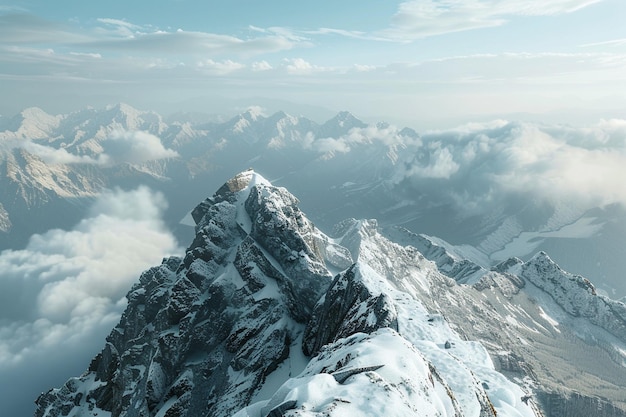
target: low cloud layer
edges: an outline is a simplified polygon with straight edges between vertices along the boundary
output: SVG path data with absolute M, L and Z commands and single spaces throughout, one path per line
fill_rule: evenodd
M 90 216 L 79 223 L 70 231 L 52 230 L 44 234 L 32 236 L 25 250 L 10 250 L 0 253 L 0 385 L 4 388 L 0 394 L 0 401 L 7 415 L 29 415 L 32 411 L 32 403 L 40 391 L 62 384 L 65 379 L 84 370 L 92 356 L 102 347 L 105 337 L 118 320 L 125 305 L 125 295 L 142 271 L 161 262 L 163 256 L 181 252 L 174 237 L 167 231 L 161 219 L 161 214 L 166 204 L 163 196 L 144 187 L 128 192 L 118 190 L 105 193 L 93 205 Z
M 460 210 L 467 212 L 486 210 L 512 196 L 555 204 L 574 201 L 581 209 L 616 203 L 626 204 L 626 190 L 623 186 L 623 180 L 626 176 L 626 120 L 608 120 L 588 128 L 577 128 L 561 126 L 547 126 L 530 123 L 501 121 L 467 125 L 453 130 L 428 132 L 421 137 L 422 143 L 412 152 L 406 152 L 397 167 L 396 182 L 407 180 L 417 188 L 431 187 L 434 179 L 438 179 L 439 196 L 458 205 Z
M 616 203 L 626 205 L 626 188 L 622 185 L 626 174 L 626 120 L 615 119 L 602 121 L 593 126 L 583 128 L 499 120 L 486 123 L 472 123 L 453 129 L 426 132 L 418 137 L 388 125 L 352 129 L 348 134 L 337 138 L 319 138 L 306 145 L 328 158 L 357 150 L 363 146 L 379 145 L 392 150 L 387 153 L 394 165 L 393 183 L 407 185 L 415 190 L 416 195 L 427 195 L 430 201 L 437 204 L 452 204 L 462 215 L 485 214 L 513 201 L 522 200 L 536 204 L 546 204 L 552 207 L 564 204 L 573 204 L 580 210 Z
M 116 130 L 99 143 L 103 151 L 97 155 L 76 155 L 63 148 L 58 148 L 30 140 L 11 138 L 11 132 L 5 132 L 5 137 L 0 145 L 0 150 L 9 150 L 13 148 L 21 148 L 38 157 L 48 164 L 85 164 L 104 165 L 108 166 L 125 163 L 138 165 L 149 161 L 180 157 L 175 150 L 165 148 L 158 137 L 147 132 L 139 131 Z
M 170 149 L 166 149 L 162 144 L 159 138 L 149 133 L 141 131 L 116 131 L 105 140 L 101 143 L 105 153 L 99 158 L 106 163 L 121 163 L 140 164 L 147 161 L 178 157 L 178 153 Z

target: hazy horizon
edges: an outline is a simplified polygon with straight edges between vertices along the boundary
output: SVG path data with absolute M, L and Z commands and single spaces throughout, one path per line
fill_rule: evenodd
M 301 108 L 317 109 L 319 114 L 347 109 L 364 119 L 382 119 L 418 129 L 448 127 L 457 124 L 499 118 L 579 124 L 626 116 L 626 34 L 620 18 L 626 14 L 626 3 L 616 0 L 554 0 L 550 1 L 490 0 L 359 2 L 296 4 L 284 0 L 261 4 L 250 1 L 208 3 L 179 0 L 127 4 L 117 3 L 97 4 L 76 2 L 65 8 L 39 0 L 25 4 L 8 1 L 0 1 L 0 87 L 10 99 L 0 102 L 0 114 L 11 116 L 26 107 L 38 106 L 51 113 L 65 113 L 88 105 L 98 107 L 119 102 L 166 114 L 206 109 L 208 113 L 230 113 L 236 107 L 255 105 L 291 111 Z

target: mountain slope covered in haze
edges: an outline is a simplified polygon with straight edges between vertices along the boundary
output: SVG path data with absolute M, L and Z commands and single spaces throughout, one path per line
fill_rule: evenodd
M 276 187 L 252 170 L 236 175 L 192 211 L 196 234 L 183 258 L 171 257 L 144 273 L 128 294 L 128 306 L 120 321 L 108 337 L 104 348 L 84 374 L 38 397 L 36 416 L 192 416 L 345 415 L 512 416 L 625 416 L 626 305 L 598 295 L 590 281 L 564 272 L 543 252 L 526 262 L 513 258 L 473 280 L 473 284 L 458 284 L 408 242 L 421 238 L 403 229 L 387 235 L 374 220 L 345 219 L 328 235 L 317 229 L 298 207 L 299 201 L 284 188 Z
M 170 203 L 166 219 L 182 240 L 191 237 L 191 232 L 178 224 L 190 206 L 210 189 L 216 188 L 236 171 L 252 166 L 276 183 L 287 187 L 300 195 L 316 223 L 329 229 L 347 216 L 378 219 L 382 226 L 398 225 L 459 245 L 472 245 L 483 267 L 490 267 L 514 255 L 526 259 L 543 249 L 567 268 L 592 278 L 601 290 L 619 298 L 626 295 L 621 273 L 626 267 L 626 214 L 618 180 L 623 165 L 617 157 L 623 150 L 623 129 L 619 121 L 606 121 L 588 129 L 500 121 L 463 126 L 453 130 L 418 133 L 408 128 L 400 129 L 385 123 L 365 124 L 346 111 L 321 124 L 305 118 L 281 112 L 268 116 L 253 108 L 224 122 L 194 123 L 183 117 L 178 121 L 122 104 L 101 109 L 86 109 L 65 115 L 51 116 L 39 109 L 27 109 L 12 118 L 3 119 L 0 129 L 0 165 L 3 171 L 0 199 L 1 248 L 20 248 L 32 233 L 75 223 L 84 213 L 87 202 L 104 189 L 114 187 L 131 188 L 143 183 L 164 192 Z

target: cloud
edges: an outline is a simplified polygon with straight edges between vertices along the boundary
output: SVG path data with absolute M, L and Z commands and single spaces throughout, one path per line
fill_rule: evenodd
M 415 189 L 428 190 L 433 200 L 456 205 L 459 212 L 467 214 L 485 213 L 514 198 L 521 198 L 528 202 L 555 204 L 572 203 L 583 210 L 615 203 L 626 205 L 626 189 L 621 185 L 626 175 L 626 120 L 609 120 L 584 128 L 501 121 L 473 124 L 450 130 L 428 132 L 421 136 L 421 143 L 404 151 L 396 168 L 396 182 L 408 181 Z
M 354 70 L 358 72 L 367 72 L 376 70 L 378 68 L 375 66 L 370 65 L 354 64 L 353 67 Z
M 0 150 L 9 151 L 15 148 L 20 148 L 40 158 L 48 164 L 92 164 L 109 166 L 122 163 L 139 164 L 150 161 L 180 157 L 175 150 L 165 148 L 159 138 L 147 132 L 141 131 L 116 130 L 100 142 L 103 151 L 96 156 L 78 155 L 69 152 L 63 148 L 57 148 L 32 141 L 8 137 L 0 143 Z
M 125 25 L 119 24 L 115 25 L 115 30 L 110 32 L 109 36 L 83 43 L 82 46 L 88 48 L 103 48 L 120 51 L 134 51 L 140 53 L 154 52 L 178 55 L 185 54 L 191 54 L 204 55 L 208 53 L 215 54 L 236 54 L 244 56 L 251 56 L 282 51 L 292 49 L 298 44 L 299 40 L 282 34 L 262 36 L 243 39 L 233 36 L 206 32 L 178 30 L 174 31 L 165 31 L 152 28 L 139 28 L 124 21 Z
M 60 60 L 62 56 L 74 56 L 74 60 L 68 60 L 69 65 L 77 58 L 105 58 L 110 61 L 120 58 L 120 53 L 131 51 L 133 55 L 158 59 L 172 58 L 191 55 L 185 58 L 196 60 L 200 57 L 223 55 L 233 55 L 247 57 L 289 50 L 305 42 L 304 38 L 278 28 L 263 30 L 261 35 L 252 36 L 244 38 L 225 34 L 197 31 L 161 29 L 151 25 L 140 25 L 120 19 L 104 18 L 96 19 L 96 26 L 88 28 L 57 23 L 26 13 L 0 14 L 0 51 L 14 51 L 17 59 L 20 51 L 30 51 L 34 55 L 36 50 L 56 52 L 56 59 Z
M 166 229 L 160 217 L 166 204 L 162 195 L 153 193 L 147 187 L 128 192 L 118 190 L 106 192 L 95 201 L 89 216 L 69 231 L 55 230 L 31 237 L 25 249 L 3 251 L 0 255 L 0 383 L 4 388 L 0 394 L 0 403 L 9 409 L 31 403 L 40 392 L 52 386 L 62 384 L 66 378 L 83 370 L 92 356 L 102 347 L 106 335 L 116 323 L 125 305 L 124 296 L 141 272 L 151 266 L 159 264 L 163 256 L 181 252 L 174 238 Z
M 414 0 L 401 3 L 392 20 L 391 28 L 378 32 L 380 36 L 392 39 L 408 41 L 425 37 L 488 27 L 500 26 L 508 22 L 510 18 L 517 16 L 542 16 L 555 15 L 573 12 L 603 0 L 457 0 Z
M 263 61 L 252 62 L 251 69 L 256 72 L 257 71 L 267 71 L 273 69 L 273 68 L 267 61 L 263 60 Z
M 39 144 L 29 140 L 19 142 L 19 146 L 28 152 L 39 157 L 48 164 L 100 164 L 100 161 L 85 155 L 75 155 L 62 148 L 55 148 Z
M 316 151 L 327 156 L 331 156 L 337 153 L 348 153 L 351 149 L 347 141 L 340 139 L 326 138 L 322 138 L 310 142 L 310 146 Z
M 618 203 L 626 206 L 626 188 L 622 185 L 626 174 L 626 120 L 610 119 L 585 127 L 578 127 L 497 120 L 485 123 L 472 123 L 452 129 L 429 131 L 419 136 L 391 125 L 382 124 L 350 129 L 348 133 L 337 137 L 318 138 L 303 145 L 320 154 L 323 159 L 330 159 L 344 153 L 354 158 L 362 158 L 361 152 L 372 151 L 387 159 L 391 181 L 398 187 L 398 193 L 403 192 L 420 197 L 436 206 L 452 206 L 460 216 L 487 215 L 502 211 L 509 205 L 533 205 L 537 207 L 554 207 L 566 205 L 577 211 Z
M 143 30 L 141 26 L 133 24 L 124 20 L 107 18 L 98 18 L 97 21 L 103 24 L 108 27 L 112 27 L 114 32 L 115 33 L 123 37 L 132 38 L 138 33 L 142 33 Z
M 619 39 L 615 39 L 599 42 L 588 43 L 580 45 L 580 47 L 587 47 L 608 46 L 619 46 L 626 45 L 626 38 L 621 38 Z
M 104 154 L 99 156 L 99 162 L 107 164 L 127 163 L 134 164 L 140 164 L 148 161 L 179 157 L 178 153 L 173 150 L 164 148 L 159 138 L 149 133 L 141 131 L 130 131 L 120 130 L 114 132 L 105 140 L 100 143 L 103 148 Z
M 289 59 L 287 58 L 283 60 L 284 66 L 289 74 L 298 75 L 307 75 L 322 72 L 332 71 L 332 69 L 315 65 L 301 58 L 297 58 Z
M 370 41 L 390 41 L 391 39 L 384 37 L 379 36 L 362 31 L 347 30 L 343 29 L 331 28 L 321 28 L 311 31 L 305 31 L 304 33 L 312 35 L 335 35 L 355 39 Z
M 362 145 L 369 146 L 378 146 L 382 145 L 386 151 L 397 147 L 403 148 L 403 152 L 412 146 L 416 146 L 421 143 L 420 139 L 407 134 L 393 125 L 384 124 L 371 125 L 361 128 L 351 128 L 347 134 L 337 137 L 318 138 L 304 142 L 304 147 L 315 151 L 321 154 L 325 159 L 329 159 L 340 153 L 346 154 Z
M 57 42 L 79 42 L 87 40 L 88 37 L 75 32 L 64 25 L 49 21 L 27 13 L 9 13 L 7 14 L 0 14 L 0 44 L 48 43 L 53 40 Z
M 245 68 L 245 65 L 231 60 L 226 60 L 221 62 L 217 62 L 210 59 L 208 59 L 197 63 L 197 67 L 203 71 L 213 75 L 225 75 Z

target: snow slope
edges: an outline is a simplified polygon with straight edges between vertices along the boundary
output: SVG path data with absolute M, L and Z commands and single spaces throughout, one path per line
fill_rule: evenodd
M 299 201 L 284 188 L 277 187 L 250 169 L 235 176 L 192 211 L 197 233 L 183 258 L 166 258 L 161 265 L 146 271 L 128 294 L 128 308 L 86 373 L 38 397 L 36 417 L 112 415 L 118 417 L 207 415 L 211 416 L 324 415 L 410 415 L 486 417 L 533 417 L 555 404 L 581 410 L 567 417 L 623 416 L 623 397 L 626 340 L 619 319 L 623 318 L 624 304 L 597 297 L 588 281 L 564 273 L 542 253 L 527 263 L 513 259 L 475 278 L 473 285 L 459 284 L 413 246 L 388 240 L 374 220 L 347 220 L 337 225 L 333 239 L 317 229 L 298 207 Z M 603 412 L 589 414 L 586 408 L 572 404 L 599 404 Z M 603 311 L 600 321 L 586 312 Z

